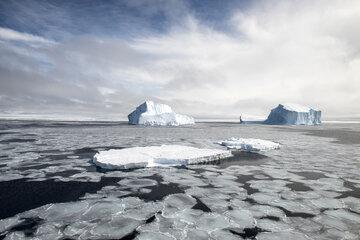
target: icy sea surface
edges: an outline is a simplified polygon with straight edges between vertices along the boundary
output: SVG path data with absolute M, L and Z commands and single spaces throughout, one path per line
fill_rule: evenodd
M 0 128 L 0 239 L 200 239 L 360 239 L 360 124 L 324 124 L 320 126 L 287 126 L 243 125 L 231 123 L 198 123 L 194 126 L 176 127 L 151 127 L 131 126 L 124 123 L 89 122 L 13 121 L 1 120 Z M 205 165 L 195 165 L 179 168 L 148 168 L 129 171 L 104 171 L 95 167 L 90 161 L 98 150 L 117 149 L 126 147 L 168 144 L 177 144 L 197 147 L 226 149 L 215 142 L 231 137 L 256 138 L 279 142 L 282 148 L 261 154 L 253 153 L 236 153 L 234 157 Z

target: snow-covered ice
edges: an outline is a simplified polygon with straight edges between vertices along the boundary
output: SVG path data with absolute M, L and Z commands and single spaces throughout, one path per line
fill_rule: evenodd
M 163 126 L 176 126 L 190 124 L 195 124 L 194 118 L 190 117 L 190 116 L 178 114 L 174 112 L 170 106 L 163 104 L 159 104 L 152 101 L 147 101 L 137 107 L 133 112 L 128 115 L 129 123 L 135 125 L 140 124 L 140 125 Z
M 307 107 L 295 104 L 279 104 L 276 108 L 272 109 L 268 117 L 264 123 L 268 124 L 281 125 L 316 125 L 321 124 L 321 111 L 311 107 Z
M 159 146 L 137 147 L 121 149 L 113 149 L 105 151 L 101 151 L 93 156 L 93 162 L 98 166 L 107 169 L 126 169 L 146 167 L 165 166 L 177 166 L 201 163 L 214 161 L 232 156 L 231 152 L 226 150 L 215 149 L 197 148 L 188 146 L 174 145 L 163 145 Z
M 266 151 L 280 148 L 280 144 L 271 141 L 259 139 L 251 138 L 237 138 L 233 137 L 219 142 L 217 143 L 224 146 L 225 146 L 229 149 L 234 149 L 243 151 L 252 152 Z
M 256 222 L 252 214 L 249 210 L 243 209 L 239 210 L 235 210 L 229 211 L 225 213 L 225 217 L 226 215 L 234 225 L 240 228 L 251 228 L 256 226 Z
M 299 240 L 309 240 L 309 238 L 304 234 L 292 231 L 285 231 L 283 232 L 268 232 L 260 233 L 257 237 L 256 239 L 261 240 L 266 240 L 270 239 L 275 240 L 294 239 Z
M 180 211 L 182 211 L 190 208 L 196 204 L 196 200 L 192 197 L 188 195 L 184 194 L 175 194 L 168 196 L 164 201 L 163 216 L 167 217 L 171 217 L 175 215 Z

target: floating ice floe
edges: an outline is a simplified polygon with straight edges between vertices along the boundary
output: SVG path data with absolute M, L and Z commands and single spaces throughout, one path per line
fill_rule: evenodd
M 225 158 L 231 157 L 232 155 L 230 151 L 217 149 L 202 149 L 193 147 L 177 145 L 163 145 L 161 146 L 157 146 L 137 147 L 121 149 L 113 149 L 105 151 L 101 151 L 94 156 L 93 161 L 99 167 L 107 169 L 126 169 L 146 167 L 165 166 L 177 166 L 201 163 L 214 161 Z
M 307 107 L 296 104 L 279 104 L 276 108 L 272 109 L 268 117 L 264 123 L 268 124 L 281 125 L 316 125 L 321 124 L 321 111 L 310 107 Z
M 140 124 L 140 125 L 163 126 L 176 126 L 190 124 L 195 124 L 194 118 L 184 115 L 178 114 L 173 111 L 170 106 L 163 104 L 159 104 L 152 101 L 146 101 L 135 109 L 133 112 L 128 115 L 129 123 L 135 125 Z
M 266 151 L 280 148 L 280 144 L 271 141 L 259 139 L 249 138 L 236 138 L 234 137 L 229 139 L 218 142 L 218 144 L 225 146 L 229 149 L 234 149 L 243 151 L 252 152 Z

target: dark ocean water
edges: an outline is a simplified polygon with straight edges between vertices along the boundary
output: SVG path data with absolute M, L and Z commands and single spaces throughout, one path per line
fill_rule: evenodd
M 150 127 L 132 126 L 125 123 L 103 122 L 8 121 L 2 120 L 0 124 L 0 197 L 0 239 L 196 239 L 238 239 L 247 238 L 270 239 L 360 239 L 360 124 L 324 124 L 320 126 L 285 126 L 243 125 L 232 123 L 198 123 L 194 126 L 176 127 Z M 236 153 L 234 157 L 209 164 L 174 168 L 152 168 L 127 171 L 104 171 L 94 166 L 91 161 L 97 151 L 129 147 L 168 144 L 177 144 L 197 147 L 220 148 L 215 142 L 231 137 L 260 138 L 281 143 L 281 149 L 260 154 L 254 153 Z

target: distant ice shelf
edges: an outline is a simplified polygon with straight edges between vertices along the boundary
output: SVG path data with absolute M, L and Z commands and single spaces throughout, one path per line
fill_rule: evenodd
M 191 124 L 195 124 L 194 118 L 190 117 L 190 116 L 178 114 L 174 112 L 170 106 L 163 104 L 159 104 L 152 101 L 146 101 L 135 109 L 133 112 L 128 115 L 128 119 L 130 124 L 138 125 L 163 126 L 175 126 Z
M 233 137 L 219 142 L 218 143 L 218 144 L 225 146 L 229 149 L 234 149 L 242 151 L 253 152 L 267 151 L 280 148 L 280 144 L 271 141 L 259 139 L 251 138 L 237 138 Z
M 265 124 L 280 125 L 317 125 L 321 124 L 321 111 L 311 107 L 302 106 L 297 104 L 279 104 L 276 108 L 272 109 L 268 117 L 264 122 Z
M 215 161 L 233 156 L 229 150 L 197 148 L 188 146 L 174 145 L 163 145 L 161 146 L 136 147 L 121 149 L 114 149 L 105 151 L 101 151 L 94 156 L 93 163 L 100 167 L 106 169 L 127 169 L 147 167 L 166 166 L 177 166 L 201 163 Z

